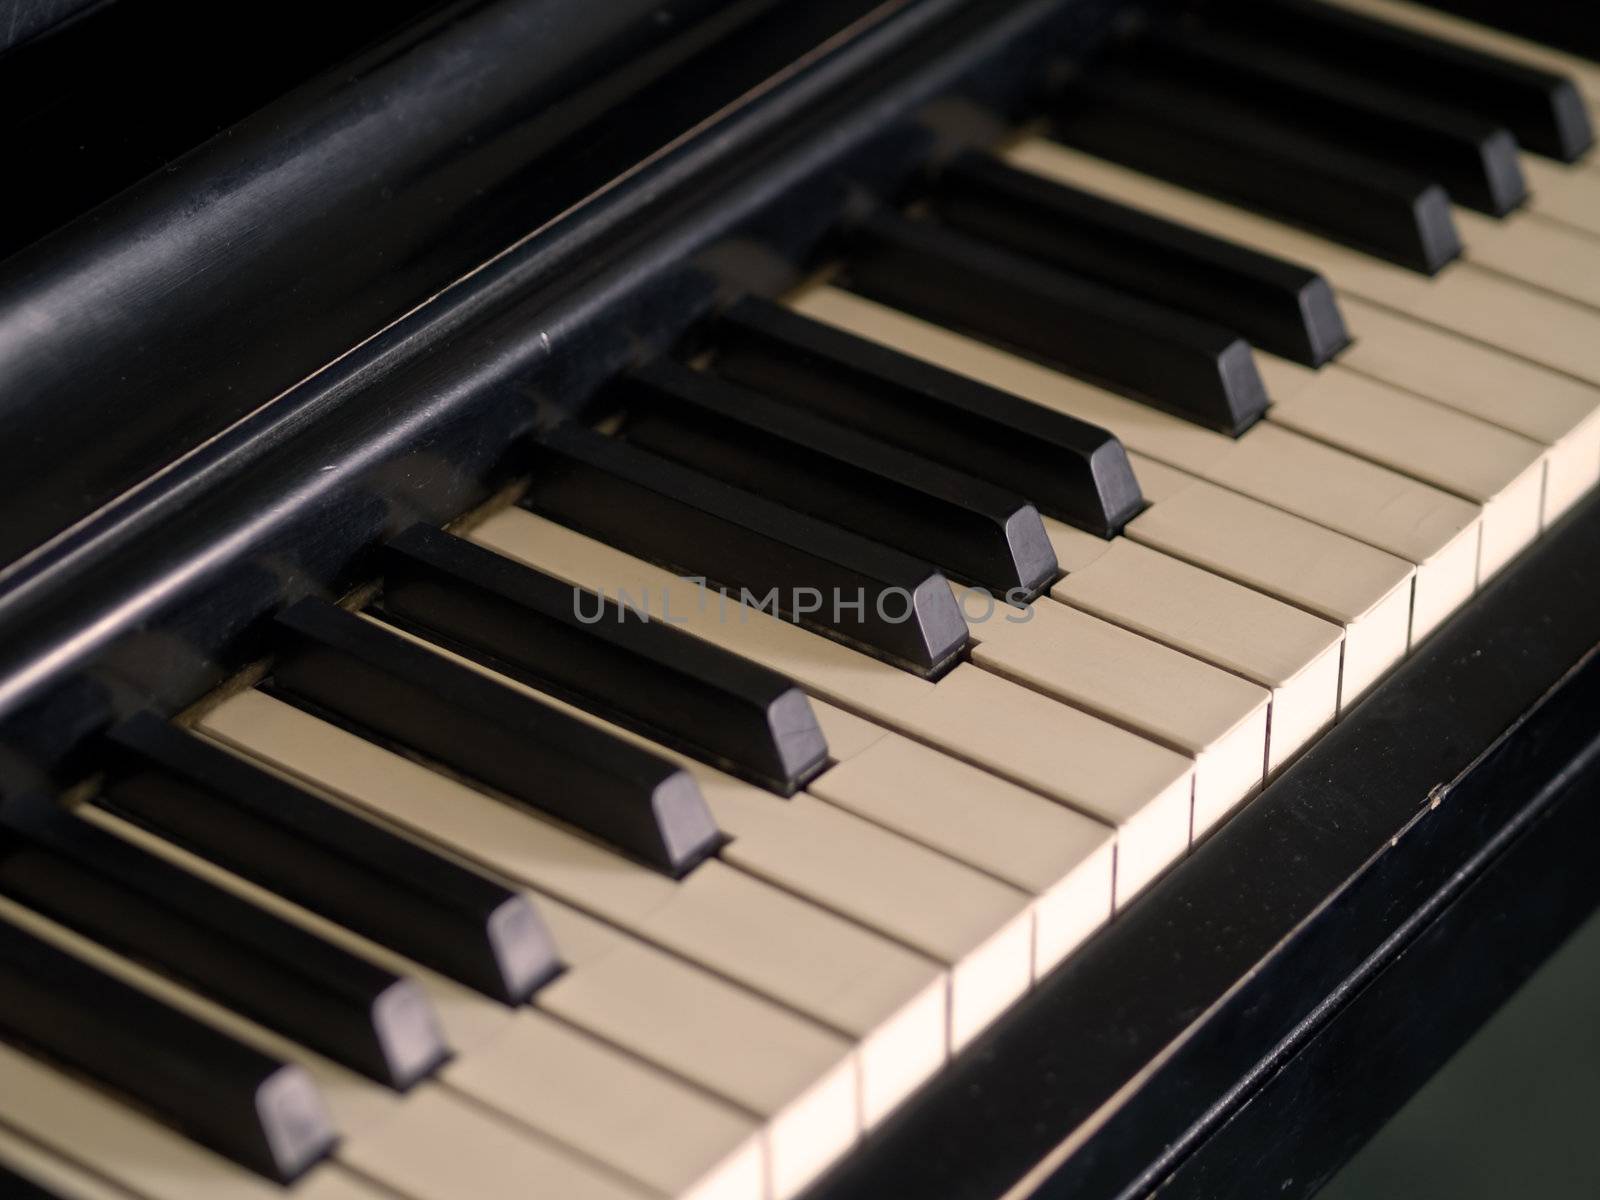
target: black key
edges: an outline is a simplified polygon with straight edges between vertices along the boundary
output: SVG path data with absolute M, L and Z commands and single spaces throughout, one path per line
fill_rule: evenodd
M 1201 92 L 1160 76 L 1118 69 L 1094 73 L 1073 87 L 1054 110 L 1052 134 L 1066 143 L 1149 174 L 1247 206 L 1430 275 L 1461 254 L 1461 245 L 1444 188 L 1426 177 L 1285 126 L 1251 107 Z
M 1311 54 L 1292 54 L 1278 46 L 1224 33 L 1191 29 L 1161 33 L 1138 44 L 1139 68 L 1258 109 L 1290 128 L 1314 135 L 1439 181 L 1456 202 L 1499 216 L 1511 212 L 1527 198 L 1514 138 L 1504 126 L 1369 80 L 1362 73 L 1341 71 Z
M 505 1003 L 520 1003 L 560 971 L 552 940 L 527 897 L 261 769 L 150 714 L 140 714 L 114 728 L 108 736 L 118 756 L 98 803 L 122 817 L 423 965 Z
M 844 284 L 871 298 L 1012 348 L 1235 437 L 1264 415 L 1268 400 L 1249 344 L 1229 329 L 1146 301 L 953 231 L 880 212 L 854 230 Z
M 287 640 L 270 676 L 273 691 L 367 735 L 433 759 L 674 876 L 683 875 L 719 848 L 723 840 L 692 776 L 674 764 L 333 605 L 309 597 L 293 605 L 276 619 Z
M 42 796 L 27 796 L 5 803 L 2 823 L 11 836 L 0 842 L 0 891 L 92 940 L 181 981 L 201 993 L 381 1083 L 405 1090 L 448 1057 L 432 1008 L 419 987 L 75 817 Z
M 327 1155 L 337 1139 L 313 1080 L 301 1066 L 278 1061 L 106 973 L 0 917 L 0 1038 L 21 1044 L 130 1098 L 138 1107 L 196 1141 L 273 1180 L 288 1184 Z
M 925 676 L 936 676 L 953 664 L 967 643 L 968 629 L 944 577 L 922 561 L 586 429 L 567 427 L 550 432 L 535 449 L 532 486 L 522 503 L 527 507 L 668 568 L 706 579 L 710 585 L 749 596 L 769 610 Z
M 1315 0 L 1214 0 L 1203 8 L 1205 19 L 1277 50 L 1304 55 L 1398 91 L 1506 126 L 1525 149 L 1565 161 L 1577 161 L 1593 142 L 1592 127 L 1583 98 L 1571 79 Z
M 1424 0 L 1429 6 L 1445 10 L 1479 23 L 1589 59 L 1600 61 L 1600 25 L 1590 0 L 1481 0 Z
M 1314 271 L 1009 166 L 987 155 L 962 155 L 943 172 L 927 201 L 941 222 L 1043 261 L 1239 331 L 1262 349 L 1311 366 L 1323 365 L 1350 341 L 1330 285 Z
M 10 1200 L 71 1200 L 66 1195 L 58 1191 L 51 1189 L 0 1164 L 0 1195 Z
M 826 765 L 828 748 L 806 695 L 788 678 L 646 616 L 638 610 L 581 590 L 477 545 L 419 524 L 390 542 L 384 551 L 382 613 L 444 645 L 626 727 L 789 796 Z
M 1037 511 L 1021 496 L 710 375 L 667 361 L 635 371 L 620 384 L 627 414 L 622 436 L 629 442 L 741 488 L 930 561 L 951 576 L 1021 605 L 1031 600 L 1057 577 L 1056 558 Z
M 1040 512 L 1103 537 L 1113 536 L 1143 508 L 1143 499 L 1120 441 L 1102 429 L 808 318 L 754 296 L 737 302 L 722 318 L 711 367 L 720 374 L 866 434 L 1027 496 Z

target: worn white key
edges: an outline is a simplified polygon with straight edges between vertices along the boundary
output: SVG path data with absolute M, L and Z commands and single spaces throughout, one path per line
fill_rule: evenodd
M 949 970 L 951 1049 L 963 1046 L 1024 992 L 1032 980 L 1032 911 L 1027 895 L 915 843 L 803 795 L 785 799 L 474 662 L 401 630 L 394 632 L 556 709 L 667 759 L 687 770 L 696 780 L 719 828 L 734 840 L 722 850 L 721 859 L 895 939 L 945 965 Z
M 1119 903 L 1185 849 L 1191 776 L 1188 761 L 1173 752 L 996 677 L 983 684 L 971 678 L 986 673 L 959 668 L 935 685 L 791 625 L 798 639 L 773 628 L 782 623 L 764 613 L 732 604 L 695 607 L 688 583 L 565 528 L 519 510 L 506 510 L 486 520 L 470 535 L 486 546 L 578 585 L 612 594 L 620 587 L 646 599 L 655 615 L 665 620 L 668 609 L 681 628 L 789 675 L 813 692 L 958 757 L 993 769 L 1013 758 L 1015 736 L 1003 718 L 1020 712 L 1054 731 L 1032 754 L 1046 757 L 1023 777 L 1000 770 L 1007 777 L 1118 827 Z
M 1522 161 L 1530 192 L 1529 206 L 1534 213 L 1562 223 L 1591 237 L 1600 236 L 1600 173 L 1574 165 L 1563 164 L 1525 154 Z M 1593 296 L 1598 287 L 1591 277 L 1583 286 L 1585 295 L 1578 298 L 1594 303 Z M 1571 245 L 1581 247 L 1584 243 L 1582 238 L 1573 238 Z M 1585 255 L 1591 263 L 1592 257 Z
M 1600 307 L 1600 239 L 1539 212 L 1524 212 L 1499 220 L 1470 210 L 1456 209 L 1455 220 L 1463 241 L 1467 259 L 1476 265 L 1553 292 L 1593 308 Z M 1578 177 L 1594 177 L 1592 172 L 1574 171 Z M 1536 161 L 1524 156 L 1524 163 Z
M 508 1108 L 508 1089 L 480 1086 L 495 1077 L 494 1063 L 517 1057 L 529 1041 L 542 1045 L 541 1028 L 550 1018 L 501 1005 L 95 807 L 78 810 L 86 819 L 271 912 L 419 984 L 438 1015 L 455 1057 L 437 1077 L 456 1089 L 589 1157 L 597 1143 L 607 1146 L 606 1163 L 642 1183 L 679 1195 L 700 1200 L 762 1195 L 766 1169 L 753 1122 L 685 1086 L 634 1062 L 630 1095 L 654 1106 L 652 1119 L 617 1128 L 608 1123 L 609 1110 L 595 1112 L 584 1105 L 593 1073 L 618 1074 L 623 1068 L 603 1061 L 581 1072 L 551 1068 L 515 1081 L 523 1099 Z M 550 902 L 539 898 L 540 912 L 547 912 Z
M 204 1148 L 101 1091 L 9 1045 L 0 1042 L 0 1123 L 67 1161 L 78 1164 L 144 1200 L 279 1200 L 290 1194 L 297 1200 L 391 1200 L 394 1192 L 360 1179 L 333 1162 L 320 1164 L 288 1191 Z
M 531 1131 L 488 1114 L 447 1089 L 425 1083 L 401 1097 L 106 949 L 2 897 L 0 911 L 7 920 L 250 1045 L 283 1060 L 299 1063 L 314 1077 L 342 1136 L 335 1152 L 338 1161 L 379 1182 L 422 1200 L 446 1200 L 463 1194 L 511 1197 L 531 1178 L 547 1179 L 552 1189 L 580 1200 L 644 1200 L 650 1193 L 584 1161 Z M 474 1145 L 496 1155 L 452 1181 L 451 1172 L 464 1145 Z
M 542 894 L 533 897 L 553 935 L 566 972 L 535 995 L 537 1005 L 763 1118 L 774 1193 L 786 1197 L 799 1189 L 853 1140 L 858 1125 L 856 1061 L 850 1044 L 837 1035 Z M 205 730 L 236 749 L 254 750 L 264 764 L 295 753 L 351 754 L 349 734 L 329 740 L 327 727 L 295 709 L 258 692 L 244 692 L 208 715 Z M 502 1033 L 507 1021 L 485 1022 L 481 1010 L 499 1008 L 373 946 L 350 945 L 396 970 L 408 970 L 425 985 L 455 1048 L 475 1051 Z M 372 754 L 362 742 L 354 746 L 349 768 L 388 782 L 399 799 L 427 800 L 432 786 L 418 793 L 410 783 L 422 769 L 384 754 Z M 341 931 L 324 923 L 317 931 L 337 940 Z M 425 810 L 411 812 L 412 820 L 429 820 Z M 315 784 L 299 775 L 302 787 Z
M 1274 400 L 1270 420 L 1458 495 L 1480 506 L 1479 583 L 1487 580 L 1539 534 L 1544 486 L 1544 449 L 1533 441 L 1455 410 L 1335 365 L 1315 371 L 1265 353 L 1257 358 Z
M 1334 4 L 1379 20 L 1423 33 L 1430 37 L 1474 48 L 1496 56 L 1522 62 L 1553 73 L 1569 76 L 1592 103 L 1600 103 L 1600 64 L 1469 20 L 1406 0 L 1328 0 Z
M 1344 631 L 1339 703 L 1341 711 L 1405 654 L 1408 645 L 1414 568 L 1404 560 L 1247 497 L 1191 477 L 1186 486 L 1168 494 L 1133 521 L 1124 532 L 1136 541 L 1264 592 L 1340 625 Z
M 1016 783 L 1052 797 L 1117 829 L 1116 906 L 1123 905 L 1188 848 L 1193 787 L 1193 763 L 1185 756 L 975 666 L 966 663 L 950 673 L 924 703 L 899 715 L 899 729 Z
M 1271 423 L 1263 421 L 1236 440 L 1084 383 L 1024 359 L 838 289 L 813 286 L 792 299 L 796 310 L 1110 430 L 1132 451 L 1252 497 L 1400 557 L 1417 566 L 1411 637 L 1417 641 L 1470 595 L 1475 585 L 1480 525 L 1476 505 Z M 1083 539 L 1052 537 L 1061 567 L 1074 570 L 1073 556 L 1097 557 L 1101 548 Z
M 591 913 L 829 1025 L 859 1041 L 866 1116 L 877 1120 L 944 1061 L 946 1031 L 945 976 L 936 963 L 712 859 L 678 882 L 617 855 L 524 810 L 513 807 L 281 704 L 276 729 L 268 729 L 259 715 L 237 720 L 236 697 L 206 716 L 206 731 L 430 840 Z M 223 727 L 218 716 L 231 708 L 236 719 Z M 258 715 L 267 698 L 255 701 Z
M 710 1089 L 761 1119 L 772 1196 L 793 1196 L 853 1142 L 858 1123 L 858 1067 L 849 1042 L 835 1034 L 546 896 L 539 905 L 569 969 L 535 997 L 538 1005 L 642 1058 Z
M 62 1200 L 136 1200 L 132 1193 L 89 1172 L 71 1161 L 60 1156 L 0 1125 L 0 1165 Z
M 520 1013 L 506 1033 L 478 1052 L 458 1058 L 443 1072 L 445 1081 L 527 1125 L 665 1195 L 685 1200 L 760 1200 L 766 1187 L 765 1170 L 756 1121 L 541 1012 Z
M 1595 383 L 1600 383 L 1600 312 L 1460 260 L 1430 277 L 1276 221 L 1037 137 L 1023 136 L 1004 152 L 1010 164 L 1304 265 L 1321 272 L 1340 293 L 1354 295 Z
M 1192 839 L 1262 785 L 1266 762 L 1270 693 L 1264 688 L 1168 646 L 1046 597 L 1031 604 L 1027 623 L 996 620 L 974 625 L 973 662 L 1157 741 L 1195 760 Z
M 1344 297 L 1340 304 L 1354 342 L 1339 356 L 1341 365 L 1501 426 L 1547 447 L 1543 523 L 1552 522 L 1600 479 L 1600 388 L 1353 297 Z
M 1035 896 L 1035 971 L 1042 976 L 1111 916 L 1115 837 L 1111 828 L 978 768 L 896 733 L 880 731 L 883 735 L 817 777 L 809 790 L 831 802 L 988 872 Z
M 1342 632 L 1338 626 L 1189 564 L 1122 538 L 1114 540 L 1105 553 L 1084 569 L 1070 573 L 1051 589 L 1054 598 L 1253 680 L 1273 693 L 1268 745 L 1268 769 L 1275 770 L 1333 720 L 1337 707 Z

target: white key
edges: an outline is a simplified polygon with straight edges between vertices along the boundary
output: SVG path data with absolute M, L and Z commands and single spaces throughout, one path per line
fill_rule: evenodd
M 1478 49 L 1493 55 L 1525 63 L 1553 73 L 1569 76 L 1592 103 L 1600 103 L 1600 65 L 1583 58 L 1406 0 L 1328 0 L 1337 5 L 1379 20 L 1423 33 L 1431 37 Z
M 66 1160 L 77 1163 L 144 1200 L 281 1200 L 288 1194 L 299 1200 L 389 1200 L 395 1194 L 356 1177 L 334 1163 L 320 1164 L 288 1191 L 198 1145 L 101 1091 L 4 1043 L 0 1043 L 0 1123 Z
M 801 312 L 1110 430 L 1132 451 L 1242 493 L 1405 559 L 1418 567 L 1412 625 L 1412 640 L 1419 639 L 1472 593 L 1475 584 L 1480 522 L 1473 504 L 1265 421 L 1236 440 L 1084 383 L 1027 360 L 837 289 L 814 286 L 791 300 Z M 1054 539 L 1061 566 L 1075 569 L 1063 552 L 1097 557 L 1101 549 L 1079 539 Z
M 570 969 L 536 995 L 537 1005 L 669 1071 L 700 1083 L 762 1119 L 771 1193 L 778 1198 L 794 1195 L 852 1143 L 859 1123 L 857 1062 L 848 1041 L 660 950 L 629 937 L 557 901 L 541 897 L 540 908 Z
M 202 878 L 420 985 L 439 1016 L 454 1057 L 437 1078 L 579 1152 L 589 1154 L 596 1143 L 608 1146 L 607 1164 L 652 1188 L 671 1180 L 670 1194 L 696 1198 L 760 1196 L 766 1167 L 755 1137 L 757 1126 L 689 1088 L 636 1063 L 630 1092 L 641 1105 L 647 1099 L 655 1106 L 652 1120 L 631 1127 L 640 1132 L 653 1128 L 671 1135 L 669 1143 L 646 1137 L 630 1141 L 606 1123 L 607 1111 L 593 1112 L 581 1103 L 590 1089 L 589 1071 L 563 1071 L 550 1066 L 521 1080 L 524 1099 L 508 1108 L 506 1088 L 479 1088 L 484 1079 L 493 1079 L 494 1063 L 516 1056 L 527 1041 L 538 1039 L 542 1016 L 496 1003 L 214 865 L 94 807 L 84 807 L 79 815 Z M 601 1062 L 592 1071 L 615 1075 L 622 1068 Z M 541 912 L 549 912 L 550 902 L 538 899 Z M 742 1190 L 753 1174 L 756 1188 Z M 687 1170 L 692 1155 L 695 1172 Z
M 1600 312 L 1461 261 L 1429 277 L 1312 234 L 1037 137 L 1024 136 L 1005 152 L 1010 164 L 1103 195 L 1117 201 L 1302 264 L 1322 273 L 1341 294 L 1352 294 L 1600 385 Z
M 1405 654 L 1408 645 L 1414 568 L 1404 560 L 1237 493 L 1191 478 L 1189 484 L 1144 512 L 1124 530 L 1131 539 L 1291 603 L 1341 626 L 1344 630 L 1339 703 L 1341 711 Z
M 136 1200 L 133 1194 L 94 1175 L 66 1159 L 0 1125 L 0 1165 L 63 1200 Z
M 395 629 L 410 640 L 554 708 L 671 761 L 693 774 L 719 828 L 734 840 L 722 850 L 721 859 L 895 939 L 945 965 L 950 972 L 951 1049 L 959 1049 L 1025 991 L 1032 981 L 1032 911 L 1026 894 L 872 824 L 801 795 L 785 799 L 419 638 Z
M 1340 364 L 1506 428 L 1547 447 L 1543 524 L 1552 522 L 1600 479 L 1600 388 L 1350 296 L 1340 302 L 1353 341 L 1340 356 Z
M 526 1129 L 509 1125 L 436 1085 L 424 1083 L 402 1096 L 384 1089 L 2 897 L 0 913 L 11 922 L 171 1005 L 281 1060 L 299 1063 L 314 1077 L 342 1136 L 334 1154 L 339 1162 L 420 1200 L 445 1200 L 463 1193 L 512 1197 L 528 1178 L 547 1180 L 554 1191 L 585 1200 L 643 1200 L 649 1193 L 590 1165 Z M 465 1143 L 492 1148 L 497 1157 L 475 1165 L 452 1182 L 452 1171 L 464 1172 L 458 1158 Z
M 534 996 L 536 1004 L 768 1120 L 766 1135 L 785 1194 L 853 1139 L 857 1126 L 855 1058 L 848 1042 L 816 1025 L 602 923 L 546 895 L 532 897 L 551 930 L 566 971 Z M 296 745 L 318 750 L 327 728 L 289 706 L 256 692 L 245 692 L 208 714 L 208 731 L 221 738 L 238 734 L 234 749 L 253 748 L 263 760 L 292 754 Z M 505 1011 L 404 961 L 387 959 L 379 948 L 350 945 L 394 969 L 408 970 L 424 984 L 456 1049 L 478 1049 L 505 1029 Z M 392 767 L 391 757 L 361 757 L 353 765 L 356 771 Z M 486 1028 L 480 1010 L 486 1007 L 503 1015 Z M 406 798 L 406 772 L 392 781 Z M 317 931 L 337 939 L 342 931 L 325 925 Z M 407 828 L 384 822 L 402 834 Z
M 1337 710 L 1341 632 L 1340 627 L 1164 554 L 1119 537 L 1089 567 L 1070 573 L 1052 588 L 1052 597 L 1248 678 L 1273 693 L 1268 745 L 1268 770 L 1275 770 L 1331 722 Z
M 1049 769 L 1015 781 L 1119 827 L 1119 899 L 1128 897 L 1185 848 L 1191 779 L 1188 762 L 1172 752 L 992 676 L 980 703 L 968 676 L 985 674 L 959 668 L 935 685 L 760 612 L 731 603 L 721 609 L 713 598 L 702 607 L 693 599 L 693 585 L 567 529 L 520 510 L 505 510 L 489 518 L 469 535 L 482 544 L 580 586 L 614 595 L 618 587 L 645 598 L 655 616 L 795 678 L 809 691 L 959 757 L 993 769 L 1011 757 L 1013 739 L 993 705 L 1034 713 L 1052 728 Z M 1130 832 L 1140 844 L 1125 845 Z
M 991 774 L 896 733 L 881 730 L 869 744 L 842 750 L 833 739 L 831 707 L 817 702 L 818 715 L 839 763 L 814 780 L 809 790 L 824 799 L 990 873 L 1035 897 L 1035 973 L 1042 976 L 1109 918 L 1112 910 L 1115 835 L 1110 827 Z
M 1163 644 L 1045 597 L 1030 605 L 1030 621 L 1015 624 L 999 619 L 974 625 L 973 662 L 1149 737 L 1195 760 L 1192 840 L 1262 785 L 1266 763 L 1270 694 L 1266 689 Z
M 706 966 L 858 1040 L 867 1119 L 878 1119 L 936 1068 L 945 1058 L 945 974 L 931 961 L 712 859 L 680 882 L 636 864 L 520 808 L 510 806 L 258 693 L 247 717 L 236 696 L 208 715 L 202 726 L 209 732 L 406 829 Z
M 1467 260 L 1479 266 L 1545 289 L 1593 308 L 1600 307 L 1600 239 L 1537 211 L 1521 212 L 1500 220 L 1469 210 L 1455 209 L 1455 219 Z M 1600 185 L 1593 172 L 1571 169 L 1580 182 L 1592 178 Z M 1525 155 L 1522 160 L 1534 174 L 1537 160 Z M 1547 194 L 1536 190 L 1534 203 Z
M 1525 154 L 1522 161 L 1530 190 L 1529 206 L 1534 213 L 1562 223 L 1591 237 L 1600 236 L 1600 173 L 1574 165 L 1563 164 Z M 1579 298 L 1593 304 L 1596 285 L 1592 276 L 1582 285 L 1585 294 Z M 1572 245 L 1583 246 L 1583 238 L 1573 238 Z
M 900 715 L 899 729 L 951 754 L 1057 800 L 1117 828 L 1115 903 L 1119 908 L 1188 849 L 1193 789 L 1193 764 L 1187 757 L 972 665 L 963 664 L 947 675 L 927 702 Z
M 493 1107 L 663 1194 L 684 1200 L 760 1200 L 765 1190 L 765 1169 L 755 1121 L 567 1025 L 534 1010 L 520 1013 L 508 1031 L 485 1048 L 455 1060 L 444 1070 L 443 1080 Z

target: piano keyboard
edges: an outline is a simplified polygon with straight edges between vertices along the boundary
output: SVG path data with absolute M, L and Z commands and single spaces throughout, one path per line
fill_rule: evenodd
M 108 731 L 99 770 L 59 795 L 7 796 L 0 839 L 0 1192 L 68 1200 L 788 1199 L 798 1195 L 1301 753 L 1600 479 L 1600 168 L 1583 160 L 1600 107 L 1600 64 L 1400 0 L 1242 6 L 1221 0 L 1118 49 L 990 151 L 960 153 L 901 210 L 861 214 L 805 283 L 780 299 L 741 298 L 674 360 L 640 364 L 578 422 L 540 436 L 519 485 L 446 529 L 418 524 L 383 547 L 378 580 L 339 603 L 307 596 L 276 617 L 268 658 L 174 721 L 138 713 Z

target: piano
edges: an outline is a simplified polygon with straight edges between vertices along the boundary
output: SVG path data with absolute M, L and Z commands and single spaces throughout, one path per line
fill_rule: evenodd
M 245 5 L 18 3 L 0 58 L 11 182 L 0 240 L 0 856 L 0 1193 L 63 1200 L 819 1200 L 1311 1196 L 1597 906 L 1600 820 L 1600 177 L 1600 47 L 1580 5 L 1550 0 L 1193 0 L 476 0 Z

